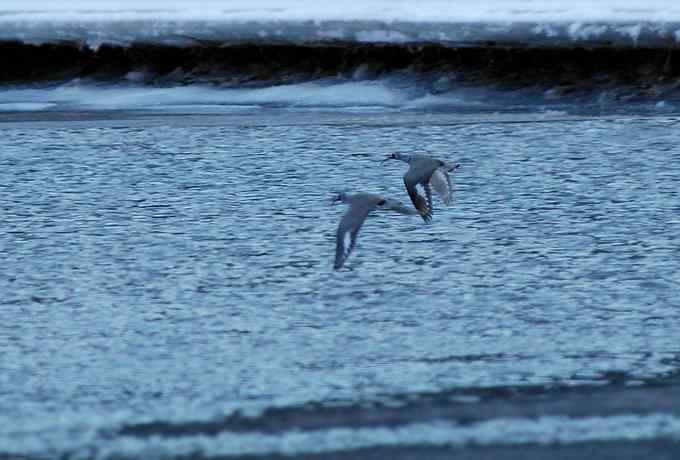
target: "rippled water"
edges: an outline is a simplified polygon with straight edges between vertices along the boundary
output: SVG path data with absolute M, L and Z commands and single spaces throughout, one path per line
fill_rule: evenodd
M 225 117 L 225 125 L 138 124 L 133 119 L 105 129 L 59 123 L 11 125 L 0 139 L 0 180 L 3 236 L 0 240 L 0 452 L 58 452 L 93 442 L 97 430 L 136 420 L 206 419 L 232 411 L 331 400 L 367 401 L 405 394 L 517 384 L 594 382 L 615 370 L 635 378 L 654 378 L 676 369 L 679 351 L 680 205 L 678 200 L 680 119 L 668 117 L 467 123 L 444 118 L 427 125 L 399 120 L 374 124 L 337 118 L 331 123 L 298 123 L 290 113 L 259 124 L 256 118 Z M 455 174 L 454 203 L 447 209 L 437 200 L 433 222 L 387 214 L 370 217 L 344 270 L 332 271 L 335 229 L 345 207 L 328 205 L 331 190 L 375 191 L 409 202 L 401 180 L 405 164 L 377 164 L 385 153 L 422 149 L 463 165 Z

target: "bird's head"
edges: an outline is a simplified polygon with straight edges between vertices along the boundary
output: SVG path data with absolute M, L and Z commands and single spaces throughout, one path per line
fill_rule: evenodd
M 452 164 L 444 161 L 440 161 L 440 167 L 441 167 L 445 168 L 448 172 L 452 172 L 461 167 L 461 163 Z
M 385 161 L 392 160 L 399 160 L 408 162 L 408 157 L 405 155 L 398 153 L 391 153 L 386 156 L 382 159 L 381 163 L 382 165 Z
M 348 197 L 347 193 L 343 191 L 344 192 L 334 192 L 332 195 L 330 203 L 331 205 L 335 205 L 340 202 L 341 203 L 346 202 L 348 198 Z

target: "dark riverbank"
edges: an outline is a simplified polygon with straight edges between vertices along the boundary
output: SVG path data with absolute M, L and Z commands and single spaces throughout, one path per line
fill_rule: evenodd
M 344 42 L 325 42 L 301 44 L 279 43 L 222 43 L 198 41 L 188 46 L 157 45 L 140 43 L 128 45 L 102 45 L 96 49 L 74 42 L 53 43 L 36 45 L 13 41 L 0 42 L 0 54 L 7 63 L 0 70 L 0 82 L 13 84 L 60 81 L 81 78 L 112 82 L 134 78 L 134 82 L 155 85 L 206 83 L 224 86 L 252 86 L 290 83 L 359 72 L 365 77 L 376 77 L 393 72 L 407 72 L 417 77 L 448 76 L 460 83 L 495 84 L 510 86 L 552 85 L 560 87 L 561 92 L 572 92 L 607 85 L 630 85 L 653 92 L 654 88 L 665 83 L 674 86 L 674 79 L 680 75 L 680 49 L 672 45 L 661 47 L 610 46 L 601 43 L 570 46 L 528 46 L 490 42 L 465 46 L 450 46 L 432 43 L 410 44 L 367 44 Z

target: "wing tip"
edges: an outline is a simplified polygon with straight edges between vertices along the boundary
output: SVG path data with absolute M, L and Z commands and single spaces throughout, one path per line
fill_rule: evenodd
M 422 219 L 427 223 L 429 223 L 432 219 L 433 214 L 431 210 L 427 208 L 423 208 L 425 209 L 418 209 L 418 211 Z

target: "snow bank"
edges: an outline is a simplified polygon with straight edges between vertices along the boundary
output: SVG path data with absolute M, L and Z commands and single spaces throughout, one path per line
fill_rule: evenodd
M 175 44 L 186 37 L 223 41 L 318 41 L 337 40 L 399 43 L 422 42 L 464 43 L 491 40 L 497 41 L 562 44 L 593 40 L 627 44 L 667 44 L 680 38 L 680 2 L 656 0 L 641 2 L 633 0 L 586 1 L 582 0 L 461 0 L 457 1 L 433 0 L 416 1 L 382 0 L 315 1 L 303 0 L 206 1 L 196 2 L 185 0 L 113 0 L 93 1 L 5 0 L 0 7 L 0 40 L 19 40 L 35 43 L 63 40 L 77 40 L 96 46 L 104 42 L 123 43 L 137 41 Z

